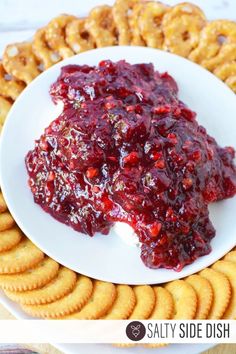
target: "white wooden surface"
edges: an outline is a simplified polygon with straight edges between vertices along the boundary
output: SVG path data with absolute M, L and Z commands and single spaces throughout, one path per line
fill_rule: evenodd
M 0 0 L 0 52 L 1 54 L 6 44 L 24 40 L 32 37 L 35 29 L 46 24 L 52 17 L 62 13 L 70 13 L 81 16 L 86 15 L 87 14 L 81 11 L 81 3 L 85 1 L 87 8 L 106 3 L 111 5 L 115 0 Z M 205 12 L 206 16 L 210 19 L 223 18 L 236 19 L 236 0 L 189 0 L 201 7 Z M 172 5 L 181 1 L 179 0 L 163 0 L 163 2 Z

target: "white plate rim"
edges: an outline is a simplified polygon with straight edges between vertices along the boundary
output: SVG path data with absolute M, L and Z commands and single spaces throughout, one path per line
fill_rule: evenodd
M 14 210 L 11 206 L 11 203 L 6 192 L 7 187 L 3 175 L 2 163 L 0 163 L 1 167 L 1 175 L 0 175 L 2 186 L 4 196 L 9 207 L 10 211 L 17 222 L 26 235 L 41 249 L 47 254 L 51 257 L 57 259 L 54 254 L 47 250 L 41 245 L 40 241 L 35 239 L 32 235 L 30 235 L 25 226 L 18 217 Z M 233 239 L 232 242 L 223 253 L 218 252 L 215 258 L 208 261 L 204 263 L 204 266 L 200 265 L 196 267 L 191 271 L 187 269 L 193 265 L 186 266 L 182 272 L 178 273 L 178 275 L 174 274 L 167 279 L 168 281 L 184 277 L 185 276 L 196 272 L 209 265 L 213 263 L 220 258 L 231 249 L 235 246 L 236 243 Z M 114 48 L 122 48 L 126 50 L 130 49 L 131 47 L 124 47 L 121 46 L 117 47 L 109 47 L 98 49 L 92 50 L 75 56 L 67 59 L 59 63 L 54 66 L 54 70 L 71 62 L 76 57 L 86 54 L 90 52 L 90 54 L 96 52 L 100 50 L 104 51 L 115 50 Z M 80 273 L 102 280 L 113 281 L 111 282 L 118 283 L 142 284 L 145 282 L 135 281 L 127 281 L 122 282 L 121 279 L 105 279 L 100 276 L 96 276 L 96 274 L 89 274 L 82 270 L 81 268 Z M 22 93 L 19 98 L 14 105 L 9 115 L 11 115 L 22 96 L 24 96 L 29 89 L 35 85 L 37 85 L 37 83 L 46 72 L 44 72 L 31 83 Z M 224 85 L 225 92 L 235 98 L 233 92 L 227 87 L 217 78 L 212 74 L 201 68 L 201 70 L 203 70 L 214 80 L 216 84 Z M 132 49 L 133 50 L 141 49 L 147 51 L 154 51 L 162 55 L 166 55 L 167 53 L 162 51 L 150 48 L 142 47 L 132 47 Z M 175 60 L 182 60 L 189 63 L 197 68 L 200 68 L 197 64 L 193 63 L 186 59 L 182 58 L 173 54 L 167 54 L 177 59 Z M 8 128 L 9 122 L 8 119 L 3 129 L 1 142 L 3 141 L 4 140 L 5 132 Z M 158 283 L 158 279 L 148 280 L 150 284 Z M 60 260 L 60 263 L 66 266 L 68 266 L 68 264 Z M 69 266 L 71 268 L 76 271 L 79 271 L 78 269 L 73 266 Z M 0 155 L 2 157 L 2 142 L 1 144 Z M 167 281 L 162 279 L 163 280 L 159 282 Z M 160 270 L 154 270 L 156 272 Z M 204 258 L 203 256 L 200 260 Z

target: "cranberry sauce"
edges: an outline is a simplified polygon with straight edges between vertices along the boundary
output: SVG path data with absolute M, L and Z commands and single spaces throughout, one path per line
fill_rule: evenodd
M 121 221 L 131 225 L 139 237 L 141 244 L 141 257 L 146 266 L 153 268 L 172 268 L 179 271 L 187 264 L 191 263 L 197 258 L 210 252 L 210 240 L 215 236 L 215 230 L 209 218 L 208 203 L 231 197 L 236 193 L 236 168 L 233 162 L 235 153 L 232 147 L 220 148 L 216 142 L 196 120 L 196 115 L 178 97 L 178 87 L 173 78 L 166 73 L 162 74 L 155 72 L 152 64 L 143 64 L 131 65 L 123 61 L 116 62 L 102 61 L 97 67 L 70 65 L 63 68 L 57 81 L 52 85 L 50 93 L 55 104 L 63 100 L 64 106 L 62 114 L 53 121 L 26 157 L 26 164 L 29 175 L 29 184 L 36 203 L 58 220 L 83 233 L 93 236 L 95 232 L 108 233 L 114 222 Z

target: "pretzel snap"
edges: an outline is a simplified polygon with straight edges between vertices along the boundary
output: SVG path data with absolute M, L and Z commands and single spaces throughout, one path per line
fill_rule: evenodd
M 236 23 L 231 21 L 225 20 L 216 20 L 207 24 L 201 33 L 199 45 L 190 55 L 189 58 L 194 61 L 200 64 L 209 70 L 214 70 L 217 66 L 226 62 L 227 61 L 236 60 Z
M 0 96 L 0 125 L 1 127 L 4 123 L 7 117 L 9 111 L 12 105 L 8 100 Z
M 38 68 L 38 64 L 36 59 L 32 50 L 32 44 L 28 42 L 24 42 L 20 43 L 17 43 L 9 45 L 6 48 L 3 55 L 3 64 L 4 68 L 7 72 L 7 73 L 11 75 L 17 79 L 26 83 L 29 84 L 40 72 Z
M 74 54 L 72 50 L 68 46 L 65 39 L 65 29 L 68 24 L 75 19 L 77 17 L 69 15 L 63 14 L 58 16 L 51 20 L 47 26 L 45 28 L 45 38 L 49 46 L 55 51 L 64 59 L 73 55 Z
M 121 45 L 127 45 L 131 44 L 132 36 L 132 35 L 129 22 L 129 17 L 130 13 L 134 7 L 135 5 L 139 3 L 139 0 L 116 0 L 116 1 L 113 7 L 113 11 L 114 21 L 117 28 L 118 34 L 118 44 Z
M 76 19 L 72 21 L 67 25 L 66 30 L 66 41 L 70 47 L 74 52 L 74 53 L 78 53 L 95 48 L 95 43 L 93 38 L 87 29 L 87 23 L 85 19 L 79 18 L 81 19 Z
M 50 67 L 61 60 L 61 58 L 59 54 L 51 49 L 47 44 L 47 42 L 45 36 L 45 28 L 43 28 L 36 31 L 33 41 L 33 46 L 32 46 L 34 54 L 43 65 L 43 68 L 46 69 Z
M 155 48 L 162 48 L 163 44 L 164 37 L 162 27 L 162 20 L 165 13 L 167 12 L 168 8 L 167 6 L 159 2 L 152 1 L 146 3 L 143 7 L 142 14 L 139 19 L 139 25 L 141 32 L 141 34 L 145 41 L 147 46 Z
M 163 49 L 182 56 L 187 57 L 194 48 L 196 48 L 199 42 L 200 33 L 202 29 L 205 25 L 206 21 L 204 13 L 195 5 L 188 3 L 182 3 L 177 5 L 172 8 L 164 15 L 162 24 L 163 28 L 164 36 L 164 42 Z
M 113 18 L 112 9 L 110 6 L 105 5 L 103 6 L 98 6 L 92 9 L 89 14 L 86 25 L 89 32 L 95 42 L 97 47 L 102 47 L 111 46 L 117 44 L 116 29 L 115 23 Z
M 236 93 L 236 61 L 231 61 L 233 62 L 227 62 L 219 66 L 214 70 L 214 74 L 220 78 L 223 81 Z
M 7 74 L 1 62 L 0 63 L 0 95 L 5 97 L 10 98 L 13 100 L 17 100 L 16 99 L 24 88 L 26 86 L 21 82 L 19 82 L 14 79 L 11 75 Z
M 144 6 L 143 2 L 138 2 L 140 3 L 135 4 L 133 8 L 133 9 L 128 16 L 129 26 L 131 30 L 132 28 L 131 43 L 129 44 L 134 45 L 141 46 L 145 46 L 145 43 L 141 35 L 140 27 L 139 23 L 140 17 L 141 17 L 144 10 Z

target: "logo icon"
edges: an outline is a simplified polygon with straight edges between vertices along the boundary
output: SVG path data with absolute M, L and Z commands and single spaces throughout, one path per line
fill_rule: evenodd
M 143 339 L 146 333 L 146 329 L 144 325 L 141 322 L 137 321 L 133 321 L 127 325 L 126 330 L 126 334 L 129 339 L 133 341 L 139 341 Z

